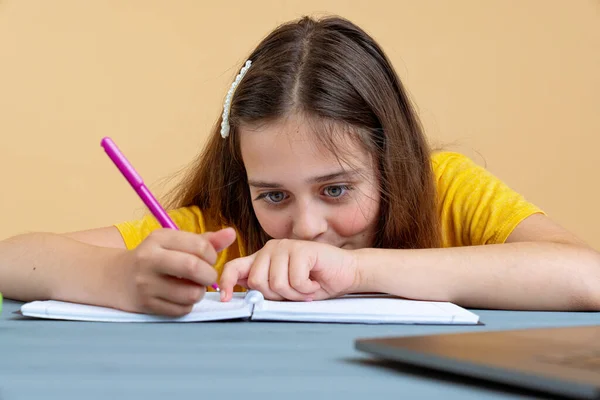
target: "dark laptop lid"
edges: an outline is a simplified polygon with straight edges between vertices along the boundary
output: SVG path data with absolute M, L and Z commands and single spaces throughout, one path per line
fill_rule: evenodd
M 571 397 L 600 399 L 600 326 L 550 328 L 503 331 L 442 334 L 418 336 L 359 339 L 355 341 L 355 348 L 380 358 L 492 381 Z

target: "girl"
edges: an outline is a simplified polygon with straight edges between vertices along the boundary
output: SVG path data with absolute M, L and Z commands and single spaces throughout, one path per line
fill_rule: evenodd
M 233 290 L 258 289 L 269 299 L 301 301 L 318 300 L 355 292 L 381 292 L 413 299 L 450 301 L 466 307 L 561 310 L 600 310 L 600 255 L 549 219 L 544 212 L 461 154 L 431 151 L 403 87 L 384 52 L 370 36 L 349 21 L 340 18 L 302 19 L 276 28 L 253 50 L 226 97 L 223 113 L 191 172 L 171 195 L 170 214 L 182 231 L 162 229 L 152 216 L 103 228 L 65 234 L 34 233 L 16 236 L 0 242 L 0 289 L 7 297 L 20 300 L 53 299 L 101 305 L 125 310 L 177 316 L 187 313 L 215 280 L 221 285 L 223 302 L 230 300 Z

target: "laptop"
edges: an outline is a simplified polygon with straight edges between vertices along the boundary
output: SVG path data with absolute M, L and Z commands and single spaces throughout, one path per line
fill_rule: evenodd
M 355 348 L 376 358 L 400 363 L 484 380 L 561 396 L 586 399 L 600 399 L 600 326 L 584 326 L 579 327 L 545 328 L 481 332 L 476 332 L 397 337 L 365 338 L 355 340 Z

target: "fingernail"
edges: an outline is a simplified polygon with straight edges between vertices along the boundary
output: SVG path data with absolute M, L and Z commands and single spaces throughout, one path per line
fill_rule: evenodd
M 314 300 L 313 299 L 312 297 L 309 297 L 305 298 L 305 300 L 306 302 L 310 302 Z
M 224 301 L 224 300 L 226 296 L 226 292 L 222 290 L 220 292 L 220 300 L 223 301 Z

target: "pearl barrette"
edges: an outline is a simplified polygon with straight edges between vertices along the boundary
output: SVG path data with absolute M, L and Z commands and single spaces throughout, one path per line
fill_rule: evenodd
M 220 132 L 222 137 L 224 138 L 228 137 L 230 129 L 229 121 L 229 117 L 231 106 L 232 98 L 235 91 L 237 87 L 250 67 L 252 62 L 249 59 L 236 77 L 229 90 L 225 99 L 224 108 L 222 116 L 221 130 Z

